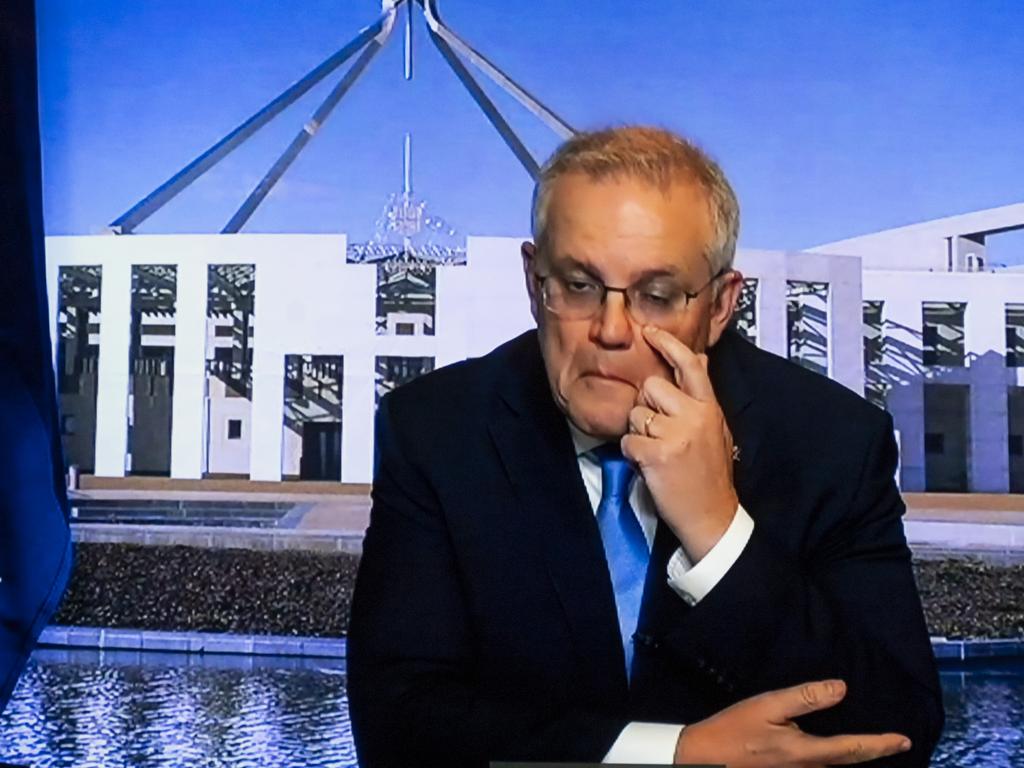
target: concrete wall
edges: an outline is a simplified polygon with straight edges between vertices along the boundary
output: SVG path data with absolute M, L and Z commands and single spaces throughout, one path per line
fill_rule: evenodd
M 884 300 L 883 315 L 885 323 L 887 369 L 901 381 L 890 394 L 888 407 L 901 434 L 902 486 L 906 491 L 925 491 L 924 423 L 923 384 L 927 382 L 970 385 L 969 423 L 970 429 L 968 486 L 970 491 L 1002 493 L 1008 491 L 1007 388 L 1024 383 L 1024 369 L 1005 367 L 1005 308 L 1007 303 L 1019 303 L 1024 295 L 1024 275 L 1015 273 L 922 273 L 866 270 L 863 276 L 864 300 Z M 921 362 L 922 336 L 922 303 L 928 301 L 966 302 L 965 335 L 966 366 L 960 367 L 923 366 Z
M 784 357 L 788 349 L 786 305 L 788 281 L 824 282 L 829 284 L 828 330 L 829 376 L 859 394 L 863 394 L 862 318 L 861 301 L 861 264 L 859 258 L 802 252 L 789 252 L 743 249 L 738 252 L 735 265 L 745 276 L 758 279 L 757 314 L 757 344 L 762 348 Z
M 981 233 L 1007 231 L 1024 228 L 1024 202 L 920 223 L 828 243 L 808 249 L 812 252 L 856 255 L 862 257 L 864 269 L 879 270 L 913 270 L 942 272 L 948 269 L 948 239 L 954 243 L 954 248 L 961 256 L 971 251 L 980 254 L 985 250 L 976 244 L 964 243 L 958 236 Z
M 248 476 L 251 447 L 251 404 L 245 397 L 226 397 L 222 395 L 226 388 L 222 382 L 215 379 L 210 381 L 211 396 L 207 402 L 208 416 L 208 432 L 206 472 L 210 474 L 232 474 Z M 229 420 L 239 420 L 241 424 L 241 436 L 237 439 L 228 439 L 228 424 Z

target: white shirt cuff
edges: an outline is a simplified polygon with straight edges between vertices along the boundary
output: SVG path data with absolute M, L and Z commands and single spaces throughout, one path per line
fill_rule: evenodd
M 740 504 L 737 509 L 729 528 L 709 552 L 696 565 L 692 564 L 680 546 L 669 560 L 667 569 L 669 586 L 688 604 L 695 605 L 709 593 L 735 563 L 745 548 L 753 532 L 754 521 Z
M 675 750 L 683 726 L 659 723 L 631 722 L 622 731 L 605 757 L 602 763 L 621 764 L 671 765 L 675 763 Z

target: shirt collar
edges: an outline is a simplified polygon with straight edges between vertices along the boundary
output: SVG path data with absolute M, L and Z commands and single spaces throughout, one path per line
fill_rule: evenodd
M 607 442 L 583 432 L 574 425 L 571 420 L 567 419 L 577 458 L 588 453 L 598 446 Z

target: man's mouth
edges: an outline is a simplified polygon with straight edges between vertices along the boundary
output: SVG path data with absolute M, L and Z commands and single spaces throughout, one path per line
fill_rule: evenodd
M 589 376 L 622 383 L 635 388 L 636 385 L 630 380 L 622 376 L 612 372 L 597 370 L 593 370 L 584 372 L 584 376 Z

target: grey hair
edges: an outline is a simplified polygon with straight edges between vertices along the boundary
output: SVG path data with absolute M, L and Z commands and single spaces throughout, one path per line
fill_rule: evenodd
M 740 218 L 737 197 L 720 166 L 694 143 L 667 130 L 643 126 L 625 126 L 596 131 L 578 133 L 558 147 L 541 169 L 533 193 L 531 222 L 533 237 L 538 249 L 543 250 L 546 238 L 547 216 L 553 182 L 566 173 L 581 173 L 595 180 L 623 176 L 636 178 L 666 189 L 674 182 L 684 180 L 696 183 L 706 196 L 713 227 L 712 241 L 706 246 L 704 254 L 714 274 L 731 269 L 734 261 Z

